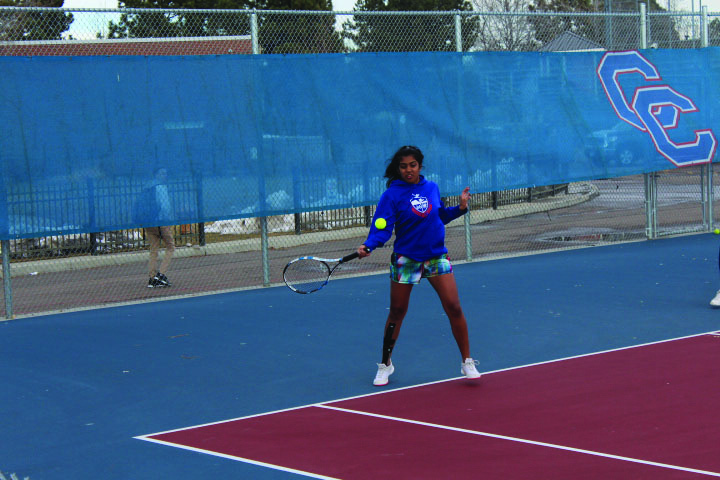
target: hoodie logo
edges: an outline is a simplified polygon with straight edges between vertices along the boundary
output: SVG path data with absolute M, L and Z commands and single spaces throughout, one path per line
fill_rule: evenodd
M 420 196 L 420 194 L 412 194 L 410 201 L 412 207 L 412 211 L 417 215 L 422 217 L 426 217 L 432 210 L 432 206 L 426 197 Z

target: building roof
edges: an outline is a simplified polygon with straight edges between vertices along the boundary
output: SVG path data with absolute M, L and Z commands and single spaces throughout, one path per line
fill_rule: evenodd
M 574 33 L 569 31 L 565 31 L 538 50 L 542 51 L 555 51 L 559 52 L 576 51 L 602 51 L 606 49 L 603 46 Z
M 77 56 L 110 55 L 203 55 L 252 54 L 252 44 L 250 35 L 245 36 L 211 37 L 144 38 L 120 39 L 24 41 L 0 42 L 0 56 Z

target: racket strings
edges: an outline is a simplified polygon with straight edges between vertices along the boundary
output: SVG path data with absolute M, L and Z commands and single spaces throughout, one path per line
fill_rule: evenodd
M 284 279 L 287 285 L 299 292 L 308 293 L 316 290 L 322 287 L 327 281 L 330 275 L 331 271 L 328 265 L 324 262 L 313 259 L 300 259 L 288 265 L 284 272 Z

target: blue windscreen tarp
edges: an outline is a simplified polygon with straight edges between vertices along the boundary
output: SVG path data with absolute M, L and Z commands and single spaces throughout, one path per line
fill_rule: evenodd
M 495 191 L 649 172 L 712 161 L 717 145 L 711 127 L 720 123 L 720 111 L 714 108 L 720 95 L 720 49 L 552 53 L 543 52 L 399 53 L 280 55 L 49 57 L 0 57 L 0 161 L 3 179 L 0 189 L 0 239 L 105 231 L 140 226 L 132 217 L 133 201 L 158 167 L 166 167 L 173 212 L 166 225 L 375 204 L 383 190 L 385 161 L 402 145 L 414 144 L 425 152 L 425 175 L 439 184 L 443 195 L 455 195 L 468 184 L 473 192 Z

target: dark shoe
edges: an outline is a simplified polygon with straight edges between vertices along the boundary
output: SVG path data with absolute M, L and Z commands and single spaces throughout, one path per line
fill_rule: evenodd
M 147 287 L 150 288 L 154 288 L 158 287 L 163 286 L 160 282 L 157 276 L 153 277 L 150 277 Z
M 160 284 L 157 286 L 168 287 L 173 285 L 168 281 L 168 279 L 165 275 L 158 272 L 158 274 L 153 278 Z

